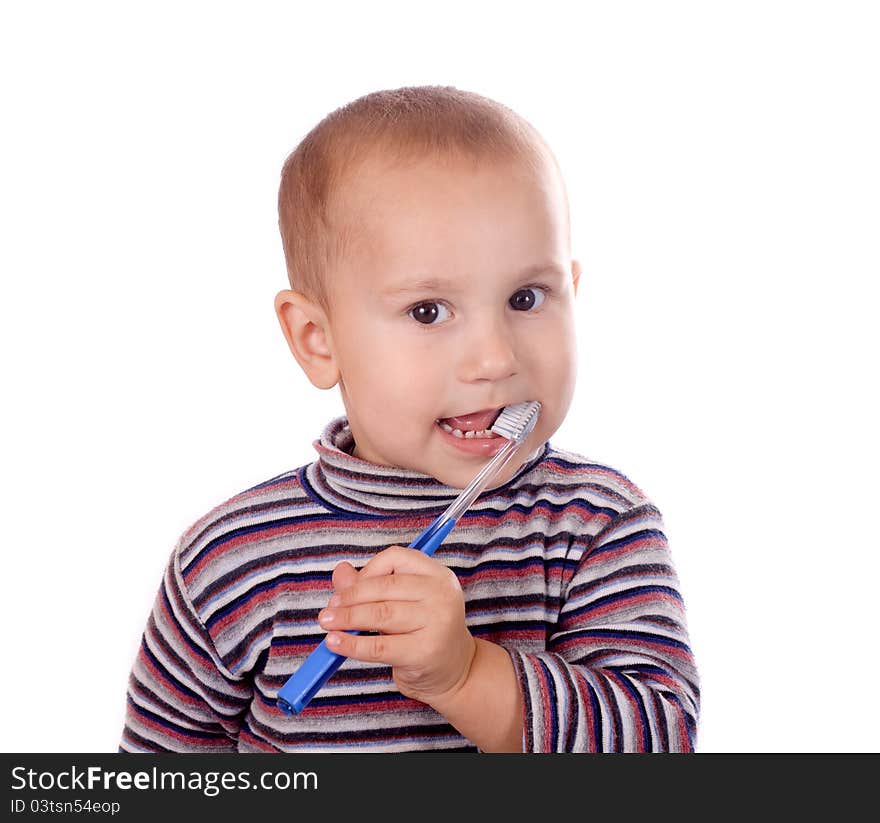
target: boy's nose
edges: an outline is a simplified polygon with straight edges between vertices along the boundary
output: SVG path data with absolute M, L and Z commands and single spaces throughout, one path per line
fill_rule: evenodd
M 477 325 L 466 338 L 465 348 L 460 357 L 460 378 L 466 382 L 481 380 L 499 381 L 516 374 L 518 367 L 514 344 L 510 330 L 501 322 L 485 322 Z

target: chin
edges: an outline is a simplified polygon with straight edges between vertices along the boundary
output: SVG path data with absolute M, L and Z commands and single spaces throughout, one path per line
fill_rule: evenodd
M 434 475 L 437 480 L 445 485 L 455 489 L 462 490 L 466 488 L 472 481 L 484 464 L 482 462 L 471 470 L 464 468 L 444 472 Z M 494 476 L 487 485 L 485 489 L 491 489 L 506 481 L 505 475 L 509 475 L 509 467 L 505 467 L 504 471 L 499 475 Z
M 420 467 L 417 470 L 432 477 L 440 483 L 451 488 L 463 489 L 469 484 L 476 472 L 469 475 L 467 471 L 457 470 L 435 470 L 429 467 Z

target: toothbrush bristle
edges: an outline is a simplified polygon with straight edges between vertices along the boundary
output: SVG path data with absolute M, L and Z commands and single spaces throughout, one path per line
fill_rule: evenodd
M 541 408 L 540 401 L 530 401 L 504 407 L 497 419 L 491 427 L 491 431 L 501 436 L 519 443 L 525 440 L 536 424 Z

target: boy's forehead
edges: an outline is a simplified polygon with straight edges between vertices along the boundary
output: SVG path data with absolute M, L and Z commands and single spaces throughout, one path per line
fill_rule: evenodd
M 390 180 L 397 181 L 407 177 L 415 179 L 436 174 L 453 177 L 469 177 L 482 170 L 504 168 L 507 172 L 524 178 L 551 174 L 555 171 L 546 157 L 536 149 L 533 157 L 519 156 L 508 153 L 470 153 L 462 151 L 438 152 L 440 151 L 403 153 L 397 152 L 384 152 L 377 148 L 365 152 L 361 158 L 351 163 L 340 175 L 348 186 L 368 192 L 382 191 Z
M 495 271 L 497 285 L 517 279 L 521 269 L 547 263 L 565 269 L 569 243 L 568 209 L 564 186 L 554 160 L 542 152 L 531 161 L 526 157 L 453 153 L 406 153 L 375 149 L 340 167 L 329 203 L 327 228 L 334 259 L 325 284 L 331 294 L 397 291 L 398 298 L 410 288 L 424 292 L 476 288 L 473 272 Z M 494 198 L 494 204 L 508 204 L 511 195 L 523 202 L 523 227 L 510 233 L 516 236 L 492 239 L 478 232 L 465 216 L 487 186 L 498 194 L 497 186 L 503 187 L 503 196 Z M 542 239 L 536 242 L 523 235 L 536 234 Z
M 501 288 L 533 278 L 559 276 L 561 286 L 565 278 L 568 238 L 567 209 L 557 201 L 556 185 L 546 182 L 535 187 L 535 177 L 520 197 L 522 204 L 513 232 L 502 217 L 484 232 L 479 219 L 470 220 L 477 196 L 467 183 L 473 183 L 475 168 L 471 160 L 453 165 L 444 160 L 402 164 L 375 162 L 344 185 L 346 201 L 341 204 L 340 220 L 334 221 L 339 237 L 337 263 L 331 291 L 368 292 L 391 301 L 418 292 L 462 293 L 493 285 Z M 509 162 L 493 166 L 498 185 L 515 185 Z M 492 202 L 504 209 L 511 207 L 507 198 L 497 195 Z
M 477 276 L 471 275 L 456 278 L 455 276 L 421 276 L 417 274 L 387 278 L 378 291 L 380 297 L 393 298 L 406 295 L 442 291 L 450 293 L 470 291 L 477 285 Z M 504 283 L 522 283 L 538 278 L 558 279 L 562 283 L 568 277 L 563 261 L 549 259 L 543 262 L 503 270 L 499 279 Z
M 404 219 L 407 215 L 406 205 L 419 206 L 426 204 L 438 206 L 444 201 L 453 206 L 458 199 L 472 196 L 474 181 L 479 177 L 490 177 L 494 174 L 508 186 L 541 191 L 545 200 L 568 223 L 568 206 L 564 186 L 555 164 L 542 156 L 540 162 L 528 163 L 525 158 L 500 156 L 481 157 L 462 154 L 393 157 L 379 152 L 372 152 L 348 168 L 340 178 L 330 202 L 330 228 L 341 232 L 341 245 L 350 245 L 355 238 L 369 241 L 371 233 L 383 227 L 376 217 L 390 213 Z

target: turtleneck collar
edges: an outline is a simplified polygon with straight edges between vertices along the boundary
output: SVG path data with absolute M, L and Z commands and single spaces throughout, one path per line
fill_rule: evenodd
M 393 512 L 427 514 L 439 514 L 453 502 L 462 490 L 445 485 L 433 477 L 408 469 L 379 465 L 353 456 L 354 440 L 347 418 L 343 416 L 331 421 L 313 443 L 319 458 L 305 468 L 306 478 L 313 491 L 329 509 L 384 517 Z M 526 482 L 525 477 L 544 457 L 549 447 L 549 441 L 533 452 L 517 473 L 500 488 L 514 488 Z M 493 489 L 482 494 L 494 494 L 498 489 Z

